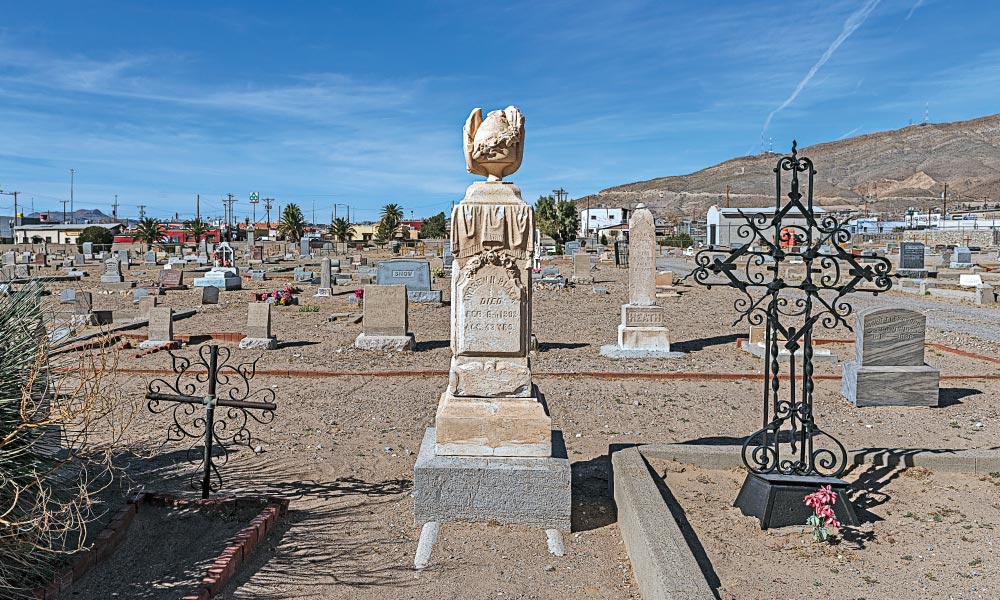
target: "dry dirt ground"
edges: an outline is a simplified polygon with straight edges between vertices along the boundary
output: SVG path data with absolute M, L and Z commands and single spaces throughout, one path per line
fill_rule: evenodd
M 291 498 L 291 515 L 221 596 L 240 599 L 483 598 L 638 598 L 638 592 L 617 527 L 614 506 L 607 493 L 608 444 L 739 440 L 759 427 L 762 361 L 736 348 L 737 335 L 746 335 L 746 325 L 734 326 L 733 291 L 682 284 L 679 298 L 665 298 L 674 348 L 687 354 L 672 360 L 639 359 L 616 361 L 599 356 L 600 345 L 613 343 L 627 289 L 626 271 L 602 264 L 595 276 L 608 295 L 595 295 L 590 285 L 533 293 L 533 326 L 541 347 L 532 361 L 536 383 L 546 399 L 556 429 L 563 430 L 573 470 L 573 531 L 566 539 L 566 557 L 548 555 L 543 531 L 486 524 L 445 524 L 428 569 L 418 573 L 411 566 L 420 530 L 413 525 L 411 490 L 414 460 L 425 429 L 432 424 L 449 363 L 449 307 L 410 304 L 410 324 L 419 346 L 410 353 L 364 352 L 351 347 L 362 326 L 349 321 L 328 322 L 329 314 L 358 310 L 347 301 L 354 287 L 335 287 L 333 298 L 314 298 L 315 286 L 303 286 L 300 303 L 319 307 L 319 312 L 299 312 L 298 307 L 273 307 L 273 330 L 282 345 L 275 352 L 242 351 L 227 342 L 234 363 L 260 358 L 259 369 L 310 371 L 311 377 L 258 374 L 252 385 L 273 387 L 278 396 L 275 420 L 265 426 L 250 422 L 253 449 L 236 449 L 222 472 L 225 493 L 277 493 Z M 941 408 L 855 408 L 840 397 L 839 363 L 816 363 L 816 418 L 848 447 L 994 448 L 1000 445 L 999 364 L 928 348 L 926 361 L 943 372 Z M 143 456 L 121 459 L 128 476 L 120 494 L 108 500 L 110 510 L 121 504 L 125 488 L 185 493 L 193 467 L 180 462 L 188 445 L 165 442 L 170 415 L 149 415 L 141 398 L 151 374 L 128 373 L 128 369 L 169 369 L 169 356 L 162 352 L 134 359 L 135 350 L 122 350 L 115 379 L 137 410 L 128 441 Z M 223 292 L 220 305 L 198 307 L 199 290 L 168 292 L 160 301 L 178 311 L 199 307 L 198 315 L 175 322 L 176 335 L 244 331 L 250 291 L 274 290 L 292 283 L 284 281 L 246 282 L 244 291 Z M 993 331 L 1000 323 L 1000 309 L 923 298 L 974 330 Z M 931 325 L 927 341 L 998 359 L 1000 346 L 952 327 L 937 329 Z M 95 309 L 115 309 L 121 321 L 134 309 L 129 295 L 95 294 Z M 920 504 L 911 494 L 923 483 L 899 478 L 890 492 L 897 501 Z M 718 475 L 719 483 L 700 491 L 717 496 L 722 516 L 735 494 Z M 108 564 L 94 576 L 122 579 L 143 576 Z M 909 304 L 915 297 L 891 292 L 865 303 Z M 854 357 L 850 341 L 824 345 L 844 360 Z M 819 338 L 850 340 L 854 334 L 842 329 L 816 332 Z M 715 566 L 725 589 L 742 590 L 723 566 Z M 127 278 L 150 283 L 156 273 L 133 267 Z M 639 373 L 688 373 L 676 379 L 640 379 Z M 148 538 L 138 551 L 156 555 L 159 535 Z M 96 264 L 88 282 L 73 287 L 100 290 Z M 850 596 L 863 597 L 867 590 L 852 578 Z M 996 493 L 996 487 L 974 482 L 974 493 Z M 823 573 L 822 584 L 831 590 L 838 573 Z M 449 279 L 435 282 L 449 301 Z M 554 264 L 570 274 L 573 266 L 565 260 Z M 193 345 L 178 352 L 191 357 L 199 349 Z M 742 378 L 718 379 L 715 374 L 745 374 Z M 923 516 L 937 508 L 905 509 Z M 1000 585 L 992 583 L 992 597 L 1000 596 Z M 915 557 L 928 553 L 907 549 Z
M 996 554 L 997 532 L 1000 528 L 1000 473 L 982 476 L 932 472 L 919 468 L 900 470 L 870 467 L 853 469 L 846 477 L 855 491 L 852 499 L 864 524 L 856 528 L 843 528 L 827 543 L 814 543 L 810 527 L 790 527 L 761 531 L 755 519 L 744 516 L 731 504 L 746 474 L 740 470 L 706 470 L 669 461 L 653 460 L 650 465 L 665 479 L 721 584 L 719 591 L 722 600 L 786 598 L 888 599 L 903 598 L 993 599 L 999 594 L 996 580 L 1000 567 Z

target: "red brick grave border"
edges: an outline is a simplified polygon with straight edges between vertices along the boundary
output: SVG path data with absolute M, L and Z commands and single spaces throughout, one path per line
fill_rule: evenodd
M 202 499 L 187 499 L 160 493 L 143 493 L 138 495 L 117 513 L 106 528 L 99 533 L 90 549 L 79 553 L 70 565 L 58 573 L 51 583 L 34 591 L 30 598 L 37 600 L 54 600 L 67 597 L 64 593 L 93 568 L 112 555 L 125 538 L 128 529 L 143 505 L 162 507 L 185 508 L 215 508 L 233 511 L 243 508 L 263 508 L 230 542 L 222 552 L 211 564 L 201 582 L 192 582 L 192 590 L 184 595 L 180 600 L 208 600 L 217 594 L 235 575 L 240 565 L 248 560 L 255 549 L 288 511 L 289 499 L 275 497 L 250 497 Z

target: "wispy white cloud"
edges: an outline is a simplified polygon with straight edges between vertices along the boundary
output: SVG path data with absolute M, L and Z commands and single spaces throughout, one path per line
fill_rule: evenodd
M 917 10 L 924 4 L 924 0 L 917 0 L 908 13 L 904 20 L 908 22 L 915 12 Z
M 867 0 L 863 6 L 849 16 L 845 22 L 841 32 L 830 45 L 795 88 L 791 94 L 775 109 L 769 113 L 761 130 L 761 138 L 765 135 L 774 117 L 792 103 L 806 87 L 817 73 L 829 60 L 837 50 L 865 21 L 871 13 L 878 5 L 881 0 Z

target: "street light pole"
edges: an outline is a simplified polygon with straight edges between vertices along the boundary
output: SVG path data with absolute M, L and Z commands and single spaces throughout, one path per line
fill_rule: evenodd
M 76 170 L 71 168 L 69 172 L 71 176 L 71 186 L 70 209 L 70 218 L 74 220 L 75 215 L 74 194 L 74 179 Z

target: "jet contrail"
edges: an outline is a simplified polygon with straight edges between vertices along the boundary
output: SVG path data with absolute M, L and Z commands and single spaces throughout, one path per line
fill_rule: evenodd
M 913 6 L 907 15 L 904 20 L 907 21 L 912 17 L 916 10 L 922 6 L 925 0 L 918 0 Z
M 879 4 L 880 0 L 868 0 L 861 8 L 848 17 L 844 24 L 842 31 L 799 83 L 790 96 L 777 108 L 769 114 L 762 129 L 762 137 L 768 129 L 774 116 L 791 104 L 808 84 L 821 67 L 828 61 L 843 42 L 859 27 L 863 24 L 869 15 Z

